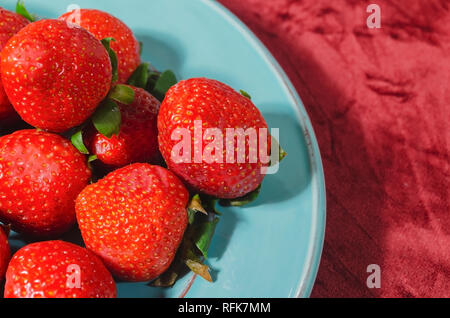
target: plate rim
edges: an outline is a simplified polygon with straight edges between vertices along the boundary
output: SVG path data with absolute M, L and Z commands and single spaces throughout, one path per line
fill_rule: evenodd
M 206 5 L 230 22 L 243 35 L 248 39 L 250 43 L 264 59 L 284 85 L 286 91 L 295 106 L 295 110 L 305 138 L 307 142 L 307 147 L 310 159 L 310 164 L 313 193 L 318 196 L 314 201 L 315 207 L 312 212 L 313 220 L 312 239 L 309 243 L 309 247 L 308 256 L 306 262 L 307 268 L 299 282 L 293 298 L 306 298 L 310 297 L 316 280 L 322 254 L 324 244 L 326 225 L 326 212 L 327 208 L 326 195 L 326 186 L 322 158 L 315 132 L 308 114 L 300 97 L 288 76 L 284 70 L 269 50 L 245 23 L 241 21 L 238 17 L 222 4 L 216 0 L 200 0 Z M 193 275 L 180 297 L 184 298 L 188 293 L 198 275 Z

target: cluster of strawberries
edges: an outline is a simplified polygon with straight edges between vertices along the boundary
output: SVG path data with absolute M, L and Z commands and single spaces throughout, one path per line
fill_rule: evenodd
M 0 220 L 4 225 L 0 225 L 0 281 L 6 276 L 4 297 L 116 297 L 116 287 L 113 278 L 131 282 L 151 282 L 157 286 L 170 286 L 176 281 L 181 266 L 186 266 L 209 281 L 209 268 L 203 264 L 218 220 L 215 204 L 218 199 L 233 205 L 248 203 L 258 192 L 264 177 L 262 170 L 269 163 L 191 163 L 173 161 L 172 151 L 177 142 L 171 136 L 175 129 L 183 128 L 193 131 L 194 121 L 201 120 L 205 128 L 267 128 L 266 122 L 247 94 L 242 94 L 215 80 L 196 78 L 177 83 L 172 72 L 158 72 L 149 63 L 141 63 L 140 52 L 141 46 L 129 28 L 120 20 L 105 12 L 87 9 L 67 13 L 57 19 L 34 20 L 19 1 L 16 13 L 0 8 L 1 81 L 0 86 L 0 125 L 9 125 L 9 134 L 0 138 Z M 10 229 L 40 242 L 23 247 L 11 259 L 7 238 Z M 73 228 L 76 223 L 79 227 L 86 248 L 62 241 L 52 241 Z M 79 284 L 68 284 L 68 267 L 79 272 Z M 14 119 L 19 118 L 34 128 L 18 130 Z M 270 135 L 266 147 L 270 153 Z

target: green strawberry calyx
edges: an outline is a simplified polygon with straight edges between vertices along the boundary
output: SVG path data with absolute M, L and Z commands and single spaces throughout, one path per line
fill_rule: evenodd
M 108 138 L 119 134 L 122 120 L 120 109 L 116 101 L 125 104 L 131 104 L 134 99 L 134 90 L 126 85 L 116 85 L 111 91 L 108 98 L 103 101 L 90 119 L 90 120 L 98 132 Z M 76 129 L 74 133 L 71 137 L 71 141 L 75 148 L 81 153 L 86 155 L 90 154 L 83 140 L 83 130 L 89 124 L 86 123 Z M 88 161 L 89 163 L 97 160 L 97 156 L 89 156 Z
M 122 120 L 120 109 L 116 102 L 123 104 L 129 105 L 134 101 L 135 93 L 133 89 L 127 85 L 117 84 L 112 87 L 106 99 L 102 101 L 90 119 L 89 119 L 97 130 L 101 134 L 108 138 L 119 134 Z M 89 124 L 86 122 L 79 127 L 71 137 L 72 144 L 83 154 L 89 155 L 89 152 L 83 141 L 83 129 Z M 112 82 L 115 83 L 118 77 L 118 65 L 117 56 L 113 49 L 110 47 L 111 41 L 116 41 L 112 38 L 106 38 L 101 41 L 110 56 L 111 63 L 113 70 L 113 78 Z M 88 162 L 90 163 L 98 159 L 94 154 L 88 157 Z
M 258 198 L 261 191 L 262 185 L 260 185 L 257 189 L 244 196 L 240 198 L 234 199 L 223 199 L 219 200 L 219 204 L 222 206 L 227 207 L 241 207 L 249 204 L 253 202 Z
M 118 60 L 116 52 L 111 48 L 111 42 L 115 42 L 115 39 L 111 37 L 101 40 L 101 42 L 105 48 L 109 55 L 111 63 L 112 69 L 112 83 L 113 83 L 117 82 L 118 78 Z
M 25 6 L 24 1 L 22 0 L 18 0 L 16 6 L 16 13 L 22 16 L 28 20 L 28 21 L 33 22 L 37 21 L 37 17 L 34 15 L 29 13 Z
M 71 141 L 74 147 L 81 153 L 87 155 L 89 155 L 89 152 L 87 148 L 84 143 L 83 138 L 83 130 L 81 127 L 76 130 L 76 131 L 71 137 Z
M 117 104 L 114 100 L 108 98 L 103 101 L 94 114 L 91 119 L 93 124 L 99 133 L 110 139 L 113 135 L 118 135 L 120 131 L 121 119 L 122 119 L 120 110 Z
M 160 74 L 160 75 L 152 91 L 153 96 L 155 96 L 158 100 L 163 101 L 167 92 L 173 85 L 177 84 L 177 79 L 174 73 L 170 70 L 167 70 Z
M 73 146 L 81 153 L 85 155 L 87 155 L 87 159 L 88 165 L 91 170 L 93 170 L 91 163 L 97 160 L 98 159 L 97 155 L 91 155 L 84 142 L 83 137 L 83 132 L 85 125 L 83 125 L 76 128 L 71 131 L 72 134 L 70 138 L 71 141 Z
M 146 90 L 161 102 L 163 101 L 167 92 L 173 85 L 177 84 L 177 78 L 175 74 L 172 70 L 167 70 L 161 73 L 156 70 L 151 64 L 147 63 L 142 63 L 135 71 L 128 80 L 128 84 L 134 86 L 142 88 Z
M 107 98 L 100 103 L 90 120 L 96 129 L 107 138 L 110 138 L 114 135 L 119 135 L 122 118 L 120 109 L 116 102 L 129 105 L 134 101 L 134 90 L 130 87 L 118 84 L 114 86 L 110 91 Z M 111 61 L 113 75 L 112 80 L 113 83 L 117 82 L 118 78 L 118 62 L 116 53 L 110 46 L 112 41 L 116 41 L 112 38 L 106 38 L 101 41 L 108 53 Z M 87 121 L 71 138 L 74 145 L 81 153 L 85 154 L 89 154 L 89 153 L 83 142 L 82 133 L 83 128 L 87 125 Z M 91 162 L 97 159 L 94 155 L 88 158 Z
M 98 156 L 96 155 L 90 155 L 88 158 L 88 163 L 91 163 L 97 160 L 98 160 Z
M 193 196 L 188 206 L 187 211 L 189 218 L 189 223 L 175 259 L 167 271 L 150 284 L 157 287 L 169 287 L 173 286 L 179 277 L 188 269 L 210 282 L 213 282 L 210 272 L 210 268 L 203 262 L 208 259 L 208 253 L 219 219 L 220 214 L 215 208 L 217 200 L 207 196 L 197 194 Z
M 272 136 L 271 137 L 271 143 L 272 141 L 273 145 L 278 146 L 279 150 L 279 156 L 278 161 L 272 162 L 270 162 L 269 166 L 273 166 L 276 164 L 281 163 L 286 156 L 287 156 L 287 152 L 283 149 L 278 140 Z
M 138 67 L 133 73 L 130 77 L 128 81 L 128 84 L 132 86 L 137 87 L 144 89 L 146 89 L 148 81 L 149 81 L 150 71 L 149 72 L 150 64 L 148 63 L 143 63 L 138 66 Z
M 108 96 L 108 98 L 116 102 L 123 103 L 121 104 L 129 105 L 133 103 L 135 96 L 135 92 L 130 86 L 119 84 L 113 87 Z
M 220 205 L 226 207 L 242 207 L 247 205 L 255 201 L 259 197 L 262 187 L 262 183 L 258 188 L 251 192 L 240 198 L 232 199 L 220 199 L 219 202 Z M 272 136 L 272 141 L 273 145 L 278 146 L 279 150 L 279 158 L 274 162 L 270 162 L 268 166 L 272 166 L 281 162 L 287 155 L 287 154 L 283 149 L 277 140 Z
M 242 95 L 247 98 L 251 100 L 252 100 L 252 98 L 250 94 L 243 90 L 240 90 L 241 95 Z
M 205 215 L 208 215 L 208 213 L 205 209 L 202 204 L 201 198 L 199 194 L 195 194 L 197 195 L 194 195 L 190 202 L 188 206 L 188 210 L 189 224 L 191 224 L 194 222 L 195 214 L 197 213 L 201 213 Z

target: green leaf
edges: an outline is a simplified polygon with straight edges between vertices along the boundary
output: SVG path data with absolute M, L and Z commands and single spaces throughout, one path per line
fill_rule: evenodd
M 146 89 L 148 92 L 153 93 L 153 91 L 159 78 L 160 78 L 161 73 L 155 70 L 149 70 L 148 77 L 148 79 Z
M 212 282 L 209 267 L 202 262 L 202 257 L 206 258 L 219 218 L 214 216 L 217 215 L 215 207 L 217 200 L 207 196 L 194 195 L 188 207 L 188 214 L 190 212 L 191 221 L 187 228 L 184 236 L 174 260 L 168 270 L 156 280 L 151 283 L 152 286 L 163 287 L 168 287 L 173 286 L 177 279 L 183 275 L 188 269 L 199 275 L 209 282 Z M 206 215 L 200 210 L 206 210 L 208 215 Z M 201 201 L 202 208 L 197 207 Z
M 196 211 L 198 212 L 190 216 L 190 233 L 191 240 L 203 257 L 208 258 L 208 253 L 215 230 L 219 221 L 219 217 L 216 217 L 217 213 L 215 206 L 217 201 L 208 196 L 203 196 L 202 199 L 199 195 L 195 195 L 191 201 L 188 209 Z M 200 204 L 200 208 L 196 207 Z
M 31 22 L 35 22 L 36 21 L 36 17 L 28 12 L 26 8 L 23 0 L 18 0 L 16 6 L 16 13 L 22 16 Z
M 149 78 L 150 73 L 149 72 L 149 64 L 147 63 L 142 63 L 133 73 L 129 79 L 127 84 L 144 89 L 146 89 Z
M 219 201 L 219 204 L 226 207 L 231 207 L 229 206 L 237 207 L 241 207 L 251 203 L 255 201 L 258 197 L 260 193 L 261 189 L 261 184 L 257 189 L 250 193 L 240 198 L 234 199 L 223 199 Z
M 98 158 L 98 156 L 96 155 L 92 155 L 88 157 L 88 163 L 91 163 L 97 160 Z
M 133 103 L 135 96 L 135 92 L 130 86 L 119 84 L 115 86 L 114 87 L 109 94 L 109 98 L 117 102 L 127 105 L 129 105 Z
M 77 150 L 81 153 L 87 155 L 89 154 L 89 152 L 85 145 L 83 141 L 82 128 L 72 135 L 71 140 L 72 143 Z
M 202 262 L 201 258 L 197 254 L 197 250 L 190 239 L 190 234 L 188 230 L 179 248 L 174 260 L 167 271 L 150 284 L 151 286 L 158 287 L 172 287 L 176 282 L 178 278 L 179 278 L 190 270 L 210 282 L 213 282 L 210 272 L 210 268 Z
M 247 98 L 251 100 L 252 98 L 246 91 L 242 90 L 240 90 L 241 95 L 242 95 Z
M 92 121 L 94 125 L 98 132 L 99 132 L 108 138 L 112 137 L 113 134 L 118 135 L 120 131 L 121 121 L 121 113 L 119 108 L 117 104 L 113 101 L 107 98 L 99 107 L 92 117 Z
M 171 287 L 175 284 L 177 279 L 184 274 L 188 272 L 189 268 L 186 268 L 186 260 L 188 259 L 188 255 L 192 249 L 193 246 L 190 240 L 189 235 L 189 226 L 188 228 L 178 250 L 173 262 L 169 267 L 168 270 L 155 280 L 149 284 L 154 287 Z
M 192 225 L 195 219 L 195 216 L 197 212 L 196 210 L 189 209 L 187 210 L 188 214 L 188 223 Z
M 208 254 L 211 242 L 216 228 L 219 221 L 219 218 L 214 218 L 212 221 L 208 222 L 201 223 L 196 229 L 196 233 L 197 235 L 195 241 L 195 245 L 206 259 L 208 258 Z
M 272 166 L 278 163 L 282 163 L 280 162 L 284 160 L 283 159 L 287 156 L 287 154 L 284 149 L 283 149 L 278 141 L 272 135 L 271 137 L 271 141 L 276 147 L 278 144 L 279 151 L 279 155 L 278 162 L 271 162 L 270 161 L 269 166 Z
M 118 78 L 118 61 L 117 56 L 115 52 L 111 47 L 111 41 L 112 41 L 116 42 L 114 38 L 109 37 L 102 40 L 101 41 L 108 53 L 110 58 L 112 69 L 112 75 L 113 73 L 112 82 L 113 83 L 117 82 Z
M 154 89 L 153 87 L 152 93 L 158 100 L 162 102 L 164 99 L 167 92 L 171 87 L 177 83 L 177 79 L 175 75 L 172 70 L 167 70 L 161 74 L 155 84 Z
M 142 55 L 143 51 L 143 49 L 144 45 L 142 41 L 139 41 L 139 54 Z

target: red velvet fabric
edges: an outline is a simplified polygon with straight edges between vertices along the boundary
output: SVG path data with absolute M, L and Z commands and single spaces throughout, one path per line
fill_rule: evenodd
M 245 22 L 269 48 L 288 74 L 299 93 L 311 118 L 321 148 L 326 176 L 328 205 L 326 237 L 321 265 L 312 297 L 450 297 L 450 210 L 449 206 L 450 164 L 450 2 L 442 0 L 376 0 L 372 1 L 340 0 L 219 0 Z M 366 8 L 372 2 L 381 7 L 381 29 L 368 29 L 366 22 L 368 15 Z M 378 264 L 381 268 L 381 289 L 369 289 L 366 284 L 368 264 Z

